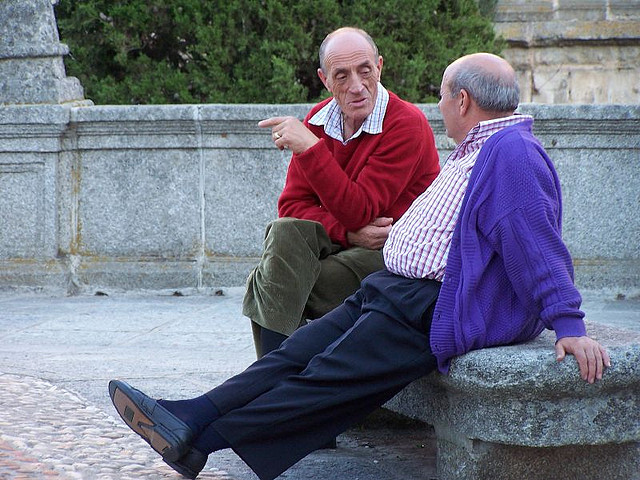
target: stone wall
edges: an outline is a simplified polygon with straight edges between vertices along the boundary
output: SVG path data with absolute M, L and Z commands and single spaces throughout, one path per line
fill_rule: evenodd
M 276 200 L 284 182 L 289 155 L 273 148 L 269 133 L 256 127 L 259 120 L 276 114 L 303 117 L 310 105 L 91 106 L 76 79 L 66 77 L 62 57 L 69 49 L 59 41 L 51 0 L 0 0 L 0 253 L 0 288 L 37 288 L 61 290 L 70 293 L 103 289 L 204 289 L 227 285 L 241 285 L 260 254 L 264 226 L 276 216 Z M 578 285 L 582 288 L 604 290 L 615 295 L 636 295 L 640 290 L 640 174 L 640 105 L 556 105 L 524 104 L 520 110 L 536 116 L 535 130 L 556 162 L 565 193 L 565 239 L 575 259 Z M 613 13 L 626 22 L 619 37 L 637 39 L 637 1 L 512 1 L 498 1 L 498 20 L 517 24 L 519 9 L 543 23 L 550 18 L 564 20 L 578 12 L 580 21 L 592 20 L 605 2 L 607 22 Z M 421 106 L 433 126 L 442 161 L 451 149 L 435 104 Z M 544 71 L 536 67 L 529 76 L 536 86 Z M 524 45 L 532 52 L 545 43 L 536 40 Z M 637 61 L 628 68 L 638 68 Z
M 303 117 L 310 105 L 217 105 L 68 107 L 70 106 L 0 106 L 0 287 L 26 286 L 62 289 L 70 292 L 101 289 L 203 289 L 226 285 L 241 285 L 260 253 L 265 224 L 276 216 L 276 200 L 284 182 L 289 155 L 274 148 L 268 132 L 256 127 L 259 120 L 278 113 Z M 565 194 L 565 237 L 577 266 L 577 281 L 581 288 L 610 290 L 612 294 L 632 295 L 640 291 L 640 174 L 640 106 L 552 106 L 527 104 L 520 109 L 536 116 L 535 130 L 557 165 Z M 421 105 L 435 132 L 442 161 L 453 146 L 446 136 L 436 105 Z
M 553 104 L 566 103 L 603 103 L 640 104 L 640 0 L 498 0 L 495 15 L 495 28 L 507 41 L 508 47 L 503 53 L 504 57 L 512 63 L 518 72 L 522 89 L 522 101 Z

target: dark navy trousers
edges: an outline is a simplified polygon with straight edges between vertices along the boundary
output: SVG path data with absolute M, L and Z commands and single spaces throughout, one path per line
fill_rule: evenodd
M 433 310 L 440 288 L 440 282 L 423 279 L 408 279 L 383 270 L 366 277 L 359 290 L 336 309 L 298 330 L 282 344 L 281 348 L 261 358 L 244 371 L 207 393 L 220 412 L 221 417 L 208 426 L 221 435 L 262 480 L 271 480 L 311 452 L 320 447 L 379 407 L 412 381 L 436 369 L 437 365 L 429 345 L 429 332 Z

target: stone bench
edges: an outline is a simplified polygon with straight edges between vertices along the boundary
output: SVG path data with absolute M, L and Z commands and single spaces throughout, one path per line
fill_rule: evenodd
M 545 480 L 560 478 L 567 480 L 609 479 L 640 480 L 640 333 L 588 322 L 588 333 L 607 347 L 613 363 L 602 380 L 590 385 L 580 379 L 576 361 L 570 355 L 562 362 L 556 362 L 553 348 L 554 332 L 546 331 L 538 338 L 526 344 L 479 350 L 454 359 L 448 376 L 434 373 L 411 384 L 385 406 L 390 409 L 434 426 L 438 448 L 438 480 Z

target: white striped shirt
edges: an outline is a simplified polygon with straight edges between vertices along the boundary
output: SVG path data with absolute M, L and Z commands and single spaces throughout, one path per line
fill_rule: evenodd
M 383 122 L 389 100 L 389 93 L 378 81 L 376 99 L 372 113 L 368 115 L 359 129 L 347 140 L 343 140 L 343 118 L 342 111 L 337 102 L 334 98 L 315 114 L 309 121 L 310 124 L 318 126 L 324 126 L 325 133 L 329 136 L 345 144 L 361 135 L 362 132 L 373 134 L 378 134 L 382 132 Z
M 472 169 L 483 145 L 490 136 L 504 128 L 525 121 L 533 121 L 532 117 L 518 114 L 512 116 L 481 122 L 473 128 L 450 155 L 440 173 L 429 187 L 415 200 L 407 211 L 393 226 L 383 249 L 386 268 L 393 273 L 410 278 L 427 278 L 442 281 L 451 240 Z

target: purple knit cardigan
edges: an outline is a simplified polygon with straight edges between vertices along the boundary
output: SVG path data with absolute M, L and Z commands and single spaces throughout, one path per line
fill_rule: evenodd
M 531 131 L 532 121 L 526 121 L 502 130 L 491 136 L 482 148 L 472 172 L 452 240 L 443 283 L 434 312 L 430 341 L 440 371 L 447 374 L 451 358 L 475 349 L 527 341 L 539 335 L 545 327 L 555 330 L 557 338 L 585 335 L 584 314 L 580 309 L 581 297 L 573 282 L 573 269 L 570 255 L 561 238 L 561 223 L 562 209 L 559 179 L 550 159 Z

